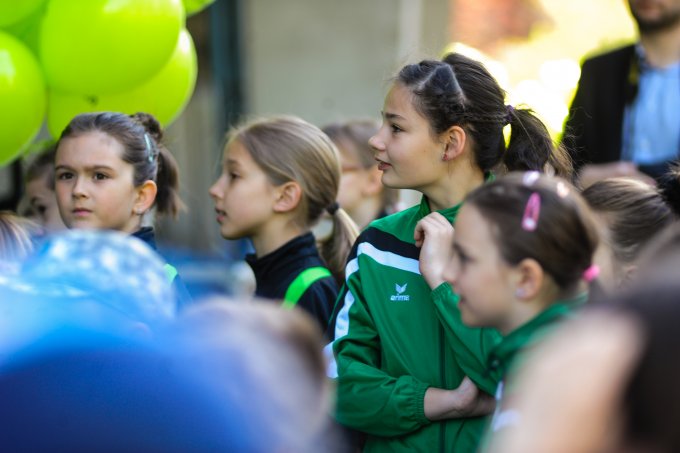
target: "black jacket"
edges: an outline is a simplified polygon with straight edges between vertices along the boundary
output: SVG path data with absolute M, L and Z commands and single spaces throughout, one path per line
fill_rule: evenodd
M 633 101 L 637 93 L 637 86 L 639 75 L 639 63 L 634 44 L 584 60 L 577 91 L 572 103 L 569 116 L 565 124 L 563 142 L 572 157 L 576 170 L 588 163 L 609 163 L 621 160 L 622 148 L 623 122 L 626 105 Z M 640 170 L 655 177 L 659 177 L 668 170 L 666 163 L 658 165 L 640 166 Z
M 178 274 L 177 274 L 172 282 L 173 288 L 176 296 L 177 304 L 177 309 L 180 310 L 192 303 L 192 299 L 185 285 Z M 153 249 L 157 251 L 157 247 L 155 239 L 155 233 L 153 227 L 143 227 L 131 235 L 143 241 Z
M 572 103 L 569 116 L 566 122 L 563 141 L 575 162 L 577 168 L 587 163 L 606 163 L 620 160 L 622 149 L 622 128 L 625 106 L 632 96 L 632 88 L 628 79 L 633 61 L 636 57 L 635 46 L 631 45 L 586 60 L 583 64 L 577 91 Z
M 325 266 L 318 252 L 313 234 L 307 233 L 288 242 L 276 250 L 258 259 L 253 253 L 246 256 L 246 261 L 251 267 L 255 275 L 256 285 L 255 296 L 271 299 L 282 300 L 290 284 L 304 270 L 312 267 Z M 333 277 L 325 277 L 314 282 L 302 295 L 297 304 L 316 319 L 322 331 L 326 331 L 331 313 L 338 293 L 338 286 Z

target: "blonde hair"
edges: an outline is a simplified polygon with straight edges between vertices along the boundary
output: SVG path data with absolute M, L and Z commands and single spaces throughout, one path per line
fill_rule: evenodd
M 339 188 L 340 176 L 340 163 L 338 150 L 331 140 L 317 127 L 299 118 L 292 116 L 280 116 L 251 121 L 233 130 L 228 135 L 227 147 L 235 139 L 245 148 L 258 166 L 264 171 L 271 183 L 277 186 L 292 181 L 297 182 L 303 191 L 296 220 L 301 227 L 310 228 L 318 222 L 326 210 L 331 215 L 333 226 L 333 233 L 320 242 L 320 253 L 327 266 L 341 285 L 344 281 L 344 270 L 345 262 L 354 241 L 358 235 L 358 229 L 347 213 L 338 207 L 336 200 Z
M 21 263 L 33 249 L 33 244 L 30 237 L 30 233 L 31 223 L 9 212 L 3 210 L 0 214 L 0 264 Z

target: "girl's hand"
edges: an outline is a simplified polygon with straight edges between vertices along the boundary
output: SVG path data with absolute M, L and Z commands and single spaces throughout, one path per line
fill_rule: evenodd
M 495 407 L 495 400 L 492 396 L 480 391 L 471 379 L 465 377 L 458 388 L 452 390 L 448 390 L 431 387 L 427 389 L 425 394 L 424 407 L 425 416 L 431 421 L 478 416 L 486 415 L 492 413 Z
M 415 228 L 414 237 L 416 246 L 421 248 L 419 264 L 421 273 L 432 290 L 445 281 L 442 275 L 445 268 L 450 262 L 452 253 L 452 249 L 454 234 L 454 229 L 450 222 L 442 215 L 436 212 L 430 214 L 419 221 Z

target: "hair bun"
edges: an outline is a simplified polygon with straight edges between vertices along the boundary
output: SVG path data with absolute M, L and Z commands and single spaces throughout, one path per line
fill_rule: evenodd
M 148 134 L 152 136 L 156 142 L 156 143 L 160 143 L 163 137 L 163 133 L 162 128 L 160 124 L 156 118 L 152 115 L 148 113 L 142 112 L 138 112 L 130 116 L 131 118 L 143 126 Z

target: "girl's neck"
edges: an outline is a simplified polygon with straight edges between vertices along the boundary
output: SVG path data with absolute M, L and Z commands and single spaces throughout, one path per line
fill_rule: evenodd
M 498 326 L 498 330 L 505 336 L 527 323 L 544 311 L 557 302 L 576 298 L 580 294 L 587 289 L 585 284 L 580 283 L 575 287 L 564 291 L 560 291 L 553 287 L 545 288 L 534 298 L 530 300 L 518 301 L 513 301 L 515 308 L 509 316 L 503 326 Z
M 295 238 L 309 231 L 302 228 L 290 221 L 283 225 L 277 224 L 266 225 L 263 230 L 257 234 L 250 237 L 254 247 L 256 256 L 259 258 L 273 252 Z
M 420 191 L 428 198 L 430 208 L 432 212 L 453 207 L 461 203 L 467 195 L 469 193 L 484 183 L 484 175 L 483 171 L 466 160 L 458 163 L 452 161 L 446 174 L 447 175 L 432 186 Z

